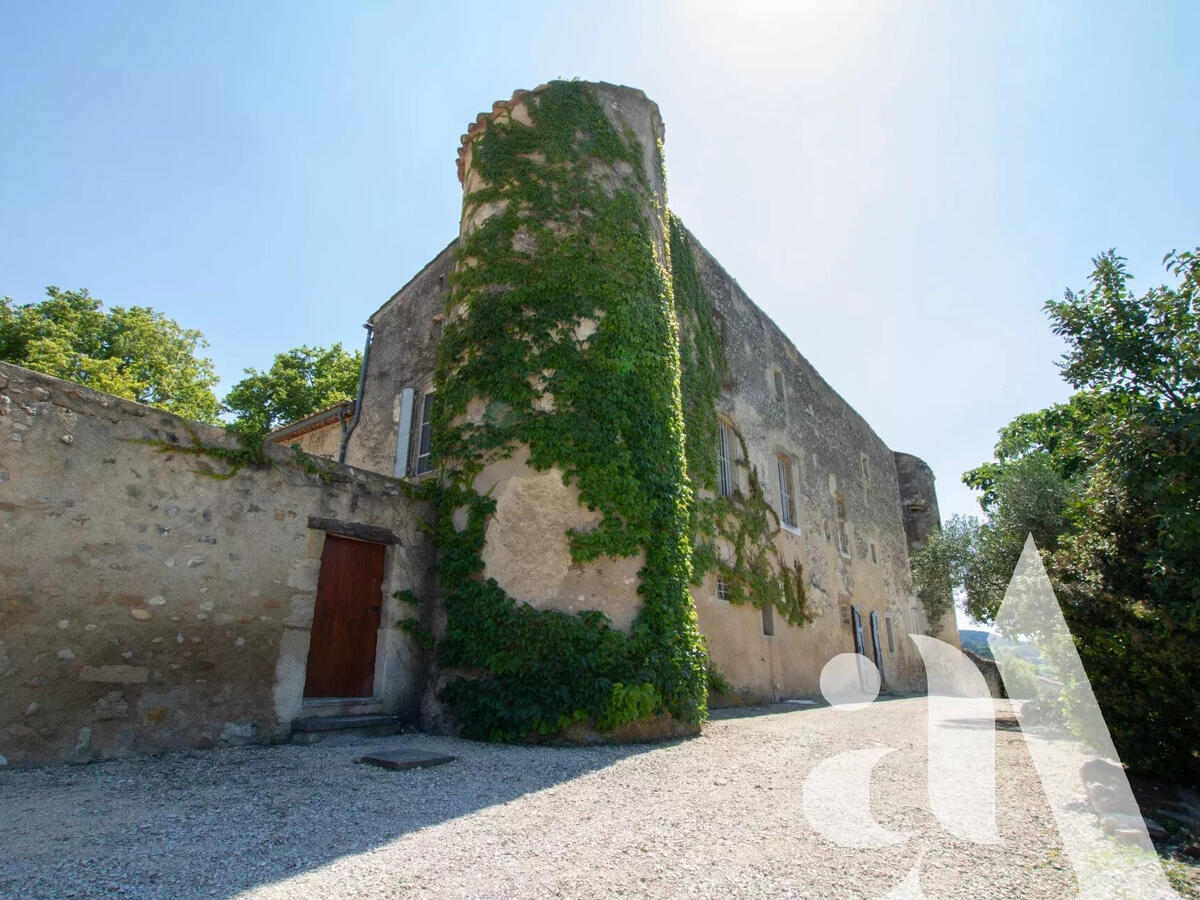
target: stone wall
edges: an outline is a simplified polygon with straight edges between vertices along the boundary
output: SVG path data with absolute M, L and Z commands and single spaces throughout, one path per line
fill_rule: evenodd
M 396 472 L 397 441 L 405 388 L 412 390 L 415 402 L 431 387 L 448 295 L 447 279 L 454 265 L 454 240 L 367 320 L 373 330 L 372 343 L 367 362 L 360 420 L 348 439 L 346 459 L 347 464 L 389 474 Z M 402 445 L 403 471 L 407 473 L 411 455 Z
M 775 615 L 775 636 L 765 635 L 760 611 L 718 601 L 714 577 L 693 592 L 701 626 L 715 662 L 745 700 L 818 694 L 820 668 L 835 654 L 854 650 L 852 628 L 845 620 L 850 605 L 879 612 L 885 675 L 889 688 L 914 692 L 924 688 L 923 666 L 907 633 L 930 633 L 933 629 L 911 587 L 909 553 L 940 521 L 932 472 L 918 457 L 894 452 L 799 353 L 794 345 L 694 237 L 690 237 L 702 281 L 718 316 L 729 371 L 720 406 L 744 438 L 773 508 L 779 508 L 775 455 L 786 452 L 792 461 L 798 529 L 781 531 L 776 540 L 786 560 L 803 563 L 807 595 L 819 615 L 805 628 L 790 627 Z M 454 263 L 454 242 L 370 318 L 375 331 L 367 372 L 361 421 L 349 441 L 348 462 L 377 471 L 392 471 L 403 390 L 408 387 L 418 396 L 430 383 L 436 362 L 436 341 L 447 298 L 446 281 Z M 535 479 L 507 498 L 489 528 L 488 543 L 518 549 L 491 560 L 518 594 L 538 606 L 550 605 L 570 611 L 600 607 L 624 628 L 636 612 L 621 590 L 606 592 L 606 582 L 588 567 L 570 567 L 563 530 L 575 512 L 566 509 L 549 524 L 550 509 L 537 516 L 537 473 L 524 470 L 520 459 L 507 461 L 504 474 Z M 846 511 L 847 554 L 838 546 L 838 495 Z M 939 638 L 958 644 L 952 612 L 937 631 Z M 783 400 L 776 395 L 775 371 L 782 377 Z M 619 575 L 622 582 L 636 574 L 636 565 Z M 501 518 L 525 524 L 505 530 Z M 890 649 L 886 634 L 888 620 L 893 631 Z
M 998 666 L 994 660 L 981 657 L 970 650 L 963 649 L 963 653 L 979 670 L 983 676 L 992 698 L 1001 699 L 1006 696 Z
M 288 448 L 297 447 L 307 454 L 338 460 L 344 435 L 353 417 L 354 401 L 346 401 L 335 406 L 288 425 L 267 435 L 266 440 Z
M 901 509 L 909 553 L 922 549 L 929 535 L 941 529 L 941 517 L 935 489 L 935 477 L 930 467 L 922 460 L 910 454 L 898 452 L 894 454 L 901 500 Z M 960 646 L 957 621 L 953 606 L 932 631 L 939 639 Z
M 803 564 L 805 591 L 817 617 L 811 624 L 797 628 L 774 616 L 774 636 L 766 635 L 760 610 L 718 600 L 715 576 L 694 592 L 699 619 L 715 663 L 741 692 L 759 698 L 818 694 L 820 669 L 835 654 L 854 651 L 853 630 L 847 620 L 851 604 L 863 613 L 865 642 L 870 645 L 869 613 L 879 613 L 885 682 L 892 689 L 910 691 L 924 689 L 923 665 L 908 632 L 929 633 L 931 627 L 912 591 L 907 539 L 894 454 L 869 425 L 819 374 L 793 344 L 694 237 L 689 235 L 701 280 L 715 311 L 729 370 L 718 407 L 744 439 L 750 458 L 737 468 L 743 491 L 749 466 L 758 471 L 768 502 L 777 512 L 781 508 L 776 458 L 783 453 L 791 462 L 797 527 L 782 529 L 775 540 L 785 562 Z M 839 498 L 844 512 L 845 545 L 840 541 Z M 888 621 L 892 632 L 890 647 L 887 637 Z
M 137 751 L 283 739 L 301 710 L 309 636 L 325 529 L 340 523 L 377 526 L 395 537 L 386 554 L 382 621 L 378 639 L 375 693 L 388 711 L 416 721 L 427 672 L 425 655 L 393 624 L 410 613 L 391 593 L 410 588 L 431 608 L 431 550 L 420 526 L 431 514 L 424 504 L 409 500 L 395 480 L 266 445 L 267 465 L 234 465 L 199 447 L 236 448 L 226 432 L 9 365 L 0 364 L 0 757 L 8 764 L 101 758 Z

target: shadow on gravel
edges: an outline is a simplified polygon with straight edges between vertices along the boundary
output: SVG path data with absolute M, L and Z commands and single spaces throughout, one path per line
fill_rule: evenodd
M 752 706 L 733 706 L 710 709 L 710 718 L 714 720 L 740 719 L 800 712 L 828 708 L 829 704 L 822 698 L 797 700 L 787 700 L 768 705 Z M 892 693 L 886 693 L 878 696 L 872 703 L 878 704 L 911 699 L 923 695 Z
M 942 725 L 955 728 L 979 730 L 989 729 L 1019 733 L 1022 731 L 1016 719 L 1011 717 L 998 717 L 990 722 L 978 719 L 950 719 L 942 720 Z
M 159 757 L 0 773 L 0 897 L 229 897 L 368 851 L 408 834 L 603 770 L 621 760 L 680 744 L 684 739 L 654 744 L 585 747 L 503 746 L 421 735 L 402 735 L 335 745 L 257 747 L 171 754 Z M 364 753 L 380 750 L 425 749 L 457 756 L 455 762 L 434 768 L 395 772 L 356 762 Z

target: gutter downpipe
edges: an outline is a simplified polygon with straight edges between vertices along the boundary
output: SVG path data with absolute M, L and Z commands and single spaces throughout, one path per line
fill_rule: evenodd
M 348 440 L 359 422 L 362 406 L 362 401 L 368 362 L 372 343 L 373 331 L 373 326 L 371 322 L 366 322 L 363 326 L 367 331 L 353 416 L 348 426 L 345 427 L 339 451 L 338 462 L 344 464 L 348 445 Z

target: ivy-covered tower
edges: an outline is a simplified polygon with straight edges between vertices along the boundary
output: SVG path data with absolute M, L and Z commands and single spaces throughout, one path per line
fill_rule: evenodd
M 463 192 L 461 227 L 435 384 L 434 441 L 442 471 L 438 542 L 448 622 L 439 650 L 441 665 L 460 674 L 441 693 L 469 735 L 520 739 L 588 722 L 605 731 L 653 715 L 694 724 L 704 713 L 705 656 L 691 597 L 692 498 L 686 474 L 678 331 L 671 286 L 660 113 L 641 91 L 607 84 L 559 81 L 518 93 L 478 117 L 462 140 L 458 163 Z

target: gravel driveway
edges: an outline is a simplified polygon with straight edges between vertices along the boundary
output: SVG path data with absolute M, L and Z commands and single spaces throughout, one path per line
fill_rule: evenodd
M 700 738 L 667 744 L 586 748 L 506 747 L 414 734 L 303 747 L 239 748 L 97 764 L 0 773 L 0 895 L 7 897 L 315 897 L 729 896 L 882 897 L 921 859 L 921 882 L 929 897 L 1057 897 L 1073 894 L 1073 879 L 1024 742 L 1015 730 L 997 731 L 999 846 L 973 845 L 944 832 L 927 808 L 924 700 L 880 701 L 857 713 L 792 705 L 717 713 Z M 915 833 L 909 841 L 883 850 L 849 850 L 827 843 L 807 824 L 801 803 L 803 779 L 815 764 L 841 750 L 895 747 L 875 768 L 871 804 L 875 819 L 886 828 Z M 354 762 L 368 749 L 415 747 L 452 753 L 458 761 L 438 768 L 394 773 Z

